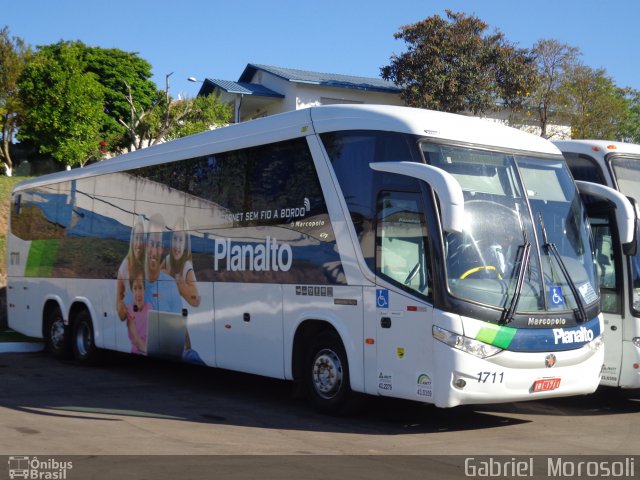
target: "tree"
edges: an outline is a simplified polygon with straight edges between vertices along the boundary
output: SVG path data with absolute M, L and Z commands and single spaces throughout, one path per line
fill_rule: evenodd
M 146 110 L 137 108 L 131 90 L 126 96 L 130 109 L 130 113 L 127 119 L 119 119 L 120 123 L 126 127 L 130 141 L 129 150 L 137 149 L 153 145 L 162 141 L 169 140 L 196 133 L 228 123 L 232 113 L 230 106 L 222 104 L 216 96 L 196 97 L 195 99 L 173 100 L 170 94 L 170 73 L 166 77 L 166 85 L 165 90 L 158 91 L 156 100 L 150 108 Z
M 27 60 L 30 50 L 25 44 L 23 40 L 17 37 L 10 37 L 8 27 L 5 26 L 0 32 L 0 110 L 1 126 L 0 137 L 2 141 L 0 148 L 0 159 L 5 169 L 7 176 L 11 176 L 13 168 L 13 162 L 11 158 L 9 147 L 13 141 L 13 137 L 19 124 L 21 112 L 21 105 L 18 94 L 18 80 Z
M 25 109 L 24 121 L 18 133 L 18 139 L 34 141 L 41 153 L 46 153 L 68 166 L 83 165 L 92 158 L 98 157 L 103 125 L 105 121 L 103 88 L 95 74 L 86 72 L 82 46 L 73 43 L 61 42 L 49 47 L 41 47 L 24 69 L 19 81 L 20 97 Z
M 571 110 L 572 138 L 622 139 L 624 127 L 629 115 L 628 104 L 621 89 L 617 88 L 611 79 L 607 77 L 604 69 L 594 69 L 582 65 L 573 69 L 569 74 L 561 90 L 565 99 Z
M 135 53 L 126 52 L 118 49 L 106 49 L 98 47 L 91 47 L 77 42 L 84 49 L 83 56 L 85 63 L 85 70 L 95 74 L 99 82 L 103 87 L 104 99 L 105 123 L 103 127 L 103 134 L 107 144 L 112 151 L 116 151 L 128 145 L 127 129 L 119 122 L 119 119 L 128 117 L 130 112 L 130 104 L 127 97 L 130 93 L 136 109 L 148 109 L 153 105 L 157 97 L 157 87 L 151 79 L 152 75 L 150 64 Z
M 33 67 L 25 78 L 25 88 L 29 88 L 24 94 L 36 108 L 36 112 L 29 112 L 30 120 L 21 133 L 21 139 L 33 139 L 42 153 L 48 153 L 70 165 L 82 164 L 93 158 L 100 158 L 106 151 L 117 152 L 129 145 L 128 130 L 120 122 L 121 117 L 129 115 L 130 107 L 128 96 L 138 110 L 150 109 L 158 97 L 157 87 L 151 80 L 151 65 L 136 54 L 119 50 L 88 46 L 81 42 L 61 42 L 56 44 L 39 47 L 37 54 L 38 62 L 50 62 L 54 67 L 50 74 Z M 60 114 L 55 123 L 58 139 L 52 143 L 52 137 L 38 135 L 33 132 L 42 128 L 41 122 L 34 119 L 43 111 L 42 100 L 45 96 L 49 99 L 48 107 Z M 74 106 L 84 112 L 70 110 L 62 103 L 53 100 L 69 94 L 78 98 Z M 79 134 L 77 121 L 81 118 L 90 118 L 89 122 L 82 121 L 84 134 Z M 31 87 L 41 80 L 47 80 L 39 86 L 42 91 Z M 75 86 L 81 90 L 74 93 L 64 90 Z M 67 154 L 61 154 L 62 145 L 66 145 Z M 86 155 L 81 160 L 76 155 Z M 67 157 L 71 152 L 75 159 Z M 83 88 L 78 82 L 86 84 Z M 70 152 L 72 144 L 76 147 Z M 86 108 L 92 111 L 90 116 Z M 80 76 L 86 77 L 81 81 Z
M 536 87 L 531 93 L 529 105 L 537 116 L 542 137 L 548 138 L 554 134 L 548 131 L 550 124 L 565 122 L 570 118 L 570 113 L 564 103 L 561 88 L 571 71 L 579 65 L 580 49 L 566 44 L 562 44 L 555 40 L 540 40 L 534 46 L 532 50 L 535 60 L 537 71 L 537 78 Z
M 415 24 L 405 26 L 393 37 L 405 40 L 409 51 L 391 57 L 391 64 L 381 68 L 381 78 L 392 81 L 403 89 L 401 96 L 408 105 L 451 112 L 469 111 L 475 114 L 480 114 L 500 108 L 500 104 L 517 109 L 523 102 L 535 79 L 534 59 L 526 49 L 520 49 L 507 42 L 503 34 L 498 31 L 490 35 L 485 34 L 488 25 L 477 17 L 446 10 L 447 20 L 435 15 Z
M 179 100 L 177 103 L 190 103 L 187 114 L 183 118 L 168 135 L 167 139 L 177 138 L 186 136 L 208 130 L 213 127 L 225 125 L 229 122 L 233 114 L 231 105 L 221 103 L 215 95 L 209 95 L 205 96 L 198 96 L 192 99 Z
M 630 88 L 625 88 L 622 92 L 627 101 L 628 111 L 628 116 L 622 127 L 622 134 L 621 136 L 624 141 L 635 143 L 640 143 L 640 91 Z

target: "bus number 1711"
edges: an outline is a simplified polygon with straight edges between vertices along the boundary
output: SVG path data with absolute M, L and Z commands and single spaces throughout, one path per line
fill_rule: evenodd
M 504 372 L 496 373 L 498 372 L 478 372 L 477 376 L 478 380 L 478 383 L 503 383 Z

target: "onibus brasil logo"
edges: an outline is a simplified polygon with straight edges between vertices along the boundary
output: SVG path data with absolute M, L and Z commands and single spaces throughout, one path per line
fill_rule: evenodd
M 19 478 L 39 480 L 63 480 L 67 479 L 67 471 L 73 468 L 72 461 L 61 461 L 50 458 L 42 460 L 37 457 L 21 456 L 9 456 L 8 462 L 9 478 L 12 479 Z

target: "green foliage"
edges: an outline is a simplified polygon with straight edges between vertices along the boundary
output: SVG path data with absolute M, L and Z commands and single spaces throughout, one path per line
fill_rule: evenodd
M 151 65 L 136 54 L 116 49 L 106 49 L 88 46 L 81 42 L 58 42 L 60 43 L 40 47 L 21 78 L 21 98 L 28 108 L 27 118 L 20 132 L 20 139 L 34 141 L 42 153 L 47 153 L 68 165 L 82 165 L 92 158 L 101 158 L 100 143 L 104 139 L 109 150 L 116 152 L 129 144 L 127 128 L 122 125 L 121 119 L 129 117 L 131 108 L 128 97 L 138 109 L 149 109 L 157 100 L 157 88 L 151 80 Z
M 105 120 L 103 88 L 95 74 L 87 72 L 83 57 L 84 49 L 82 43 L 61 43 L 41 48 L 25 68 L 20 79 L 20 96 L 25 108 L 25 120 L 19 132 L 20 140 L 31 140 L 37 144 L 41 153 L 48 153 L 54 158 L 67 165 L 84 165 L 89 159 L 98 155 L 99 145 Z
M 572 71 L 579 65 L 580 49 L 566 44 L 562 44 L 555 40 L 544 39 L 537 42 L 532 49 L 535 59 L 537 71 L 537 80 L 528 102 L 530 108 L 536 115 L 541 131 L 541 136 L 547 138 L 550 134 L 547 128 L 552 124 L 558 124 L 570 122 L 570 109 L 566 102 L 566 97 L 562 94 L 562 89 Z
M 232 114 L 231 107 L 220 102 L 218 98 L 212 95 L 173 101 L 169 93 L 169 79 L 170 73 L 166 77 L 166 90 L 157 92 L 156 100 L 150 108 L 144 111 L 137 108 L 132 95 L 127 96 L 131 113 L 128 122 L 120 121 L 127 129 L 130 142 L 130 149 L 137 149 L 152 145 L 163 140 L 169 140 L 193 134 L 229 123 Z
M 152 75 L 150 64 L 135 53 L 131 53 L 116 49 L 107 49 L 84 46 L 85 71 L 95 74 L 99 82 L 103 87 L 104 100 L 105 122 L 102 130 L 108 145 L 113 149 L 127 145 L 126 134 L 126 128 L 118 121 L 129 117 L 131 108 L 127 98 L 130 90 L 136 109 L 147 109 L 153 105 L 157 96 L 157 87 L 150 79 Z
M 562 93 L 571 112 L 572 137 L 577 139 L 586 138 L 609 139 L 622 139 L 624 126 L 628 116 L 627 102 L 622 91 L 616 87 L 612 80 L 606 76 L 604 69 L 594 69 L 581 65 L 574 68 L 569 74 L 561 89 Z
M 10 37 L 8 27 L 4 27 L 0 32 L 0 141 L 0 160 L 9 173 L 13 166 L 8 146 L 12 143 L 15 131 L 20 121 L 22 109 L 18 94 L 18 79 L 31 52 L 22 39 L 15 37 Z
M 436 15 L 412 25 L 405 26 L 393 37 L 405 40 L 409 51 L 391 57 L 391 64 L 381 68 L 381 74 L 384 79 L 392 81 L 403 88 L 402 97 L 408 105 L 451 112 L 469 111 L 478 114 L 497 109 L 500 102 L 515 109 L 522 104 L 535 79 L 533 58 L 527 50 L 518 48 L 506 41 L 503 34 L 497 31 L 489 36 L 485 34 L 488 25 L 477 17 L 448 11 L 446 20 Z
M 177 122 L 174 129 L 168 134 L 167 138 L 172 139 L 186 136 L 208 130 L 212 127 L 221 126 L 229 122 L 232 114 L 232 110 L 230 105 L 221 103 L 218 98 L 212 95 L 200 96 L 190 99 L 179 101 L 178 104 L 182 103 L 186 103 L 190 104 L 187 112 L 181 122 Z M 179 104 L 176 108 L 180 108 Z
M 640 144 L 640 91 L 630 88 L 626 88 L 621 91 L 627 102 L 627 109 L 628 115 L 621 128 L 621 139 L 625 141 Z

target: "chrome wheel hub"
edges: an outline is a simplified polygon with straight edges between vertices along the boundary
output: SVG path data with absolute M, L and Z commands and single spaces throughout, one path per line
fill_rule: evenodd
M 323 349 L 316 356 L 313 365 L 313 369 L 312 376 L 314 389 L 322 398 L 329 399 L 334 397 L 341 388 L 343 376 L 343 372 L 340 359 L 336 353 L 328 349 Z
M 78 353 L 83 356 L 87 355 L 89 351 L 91 343 L 91 332 L 89 327 L 86 323 L 82 323 L 79 327 L 77 331 L 76 340 L 76 345 Z
M 64 345 L 65 327 L 62 318 L 57 318 L 51 323 L 50 332 L 50 338 L 51 344 L 54 349 L 61 349 Z

